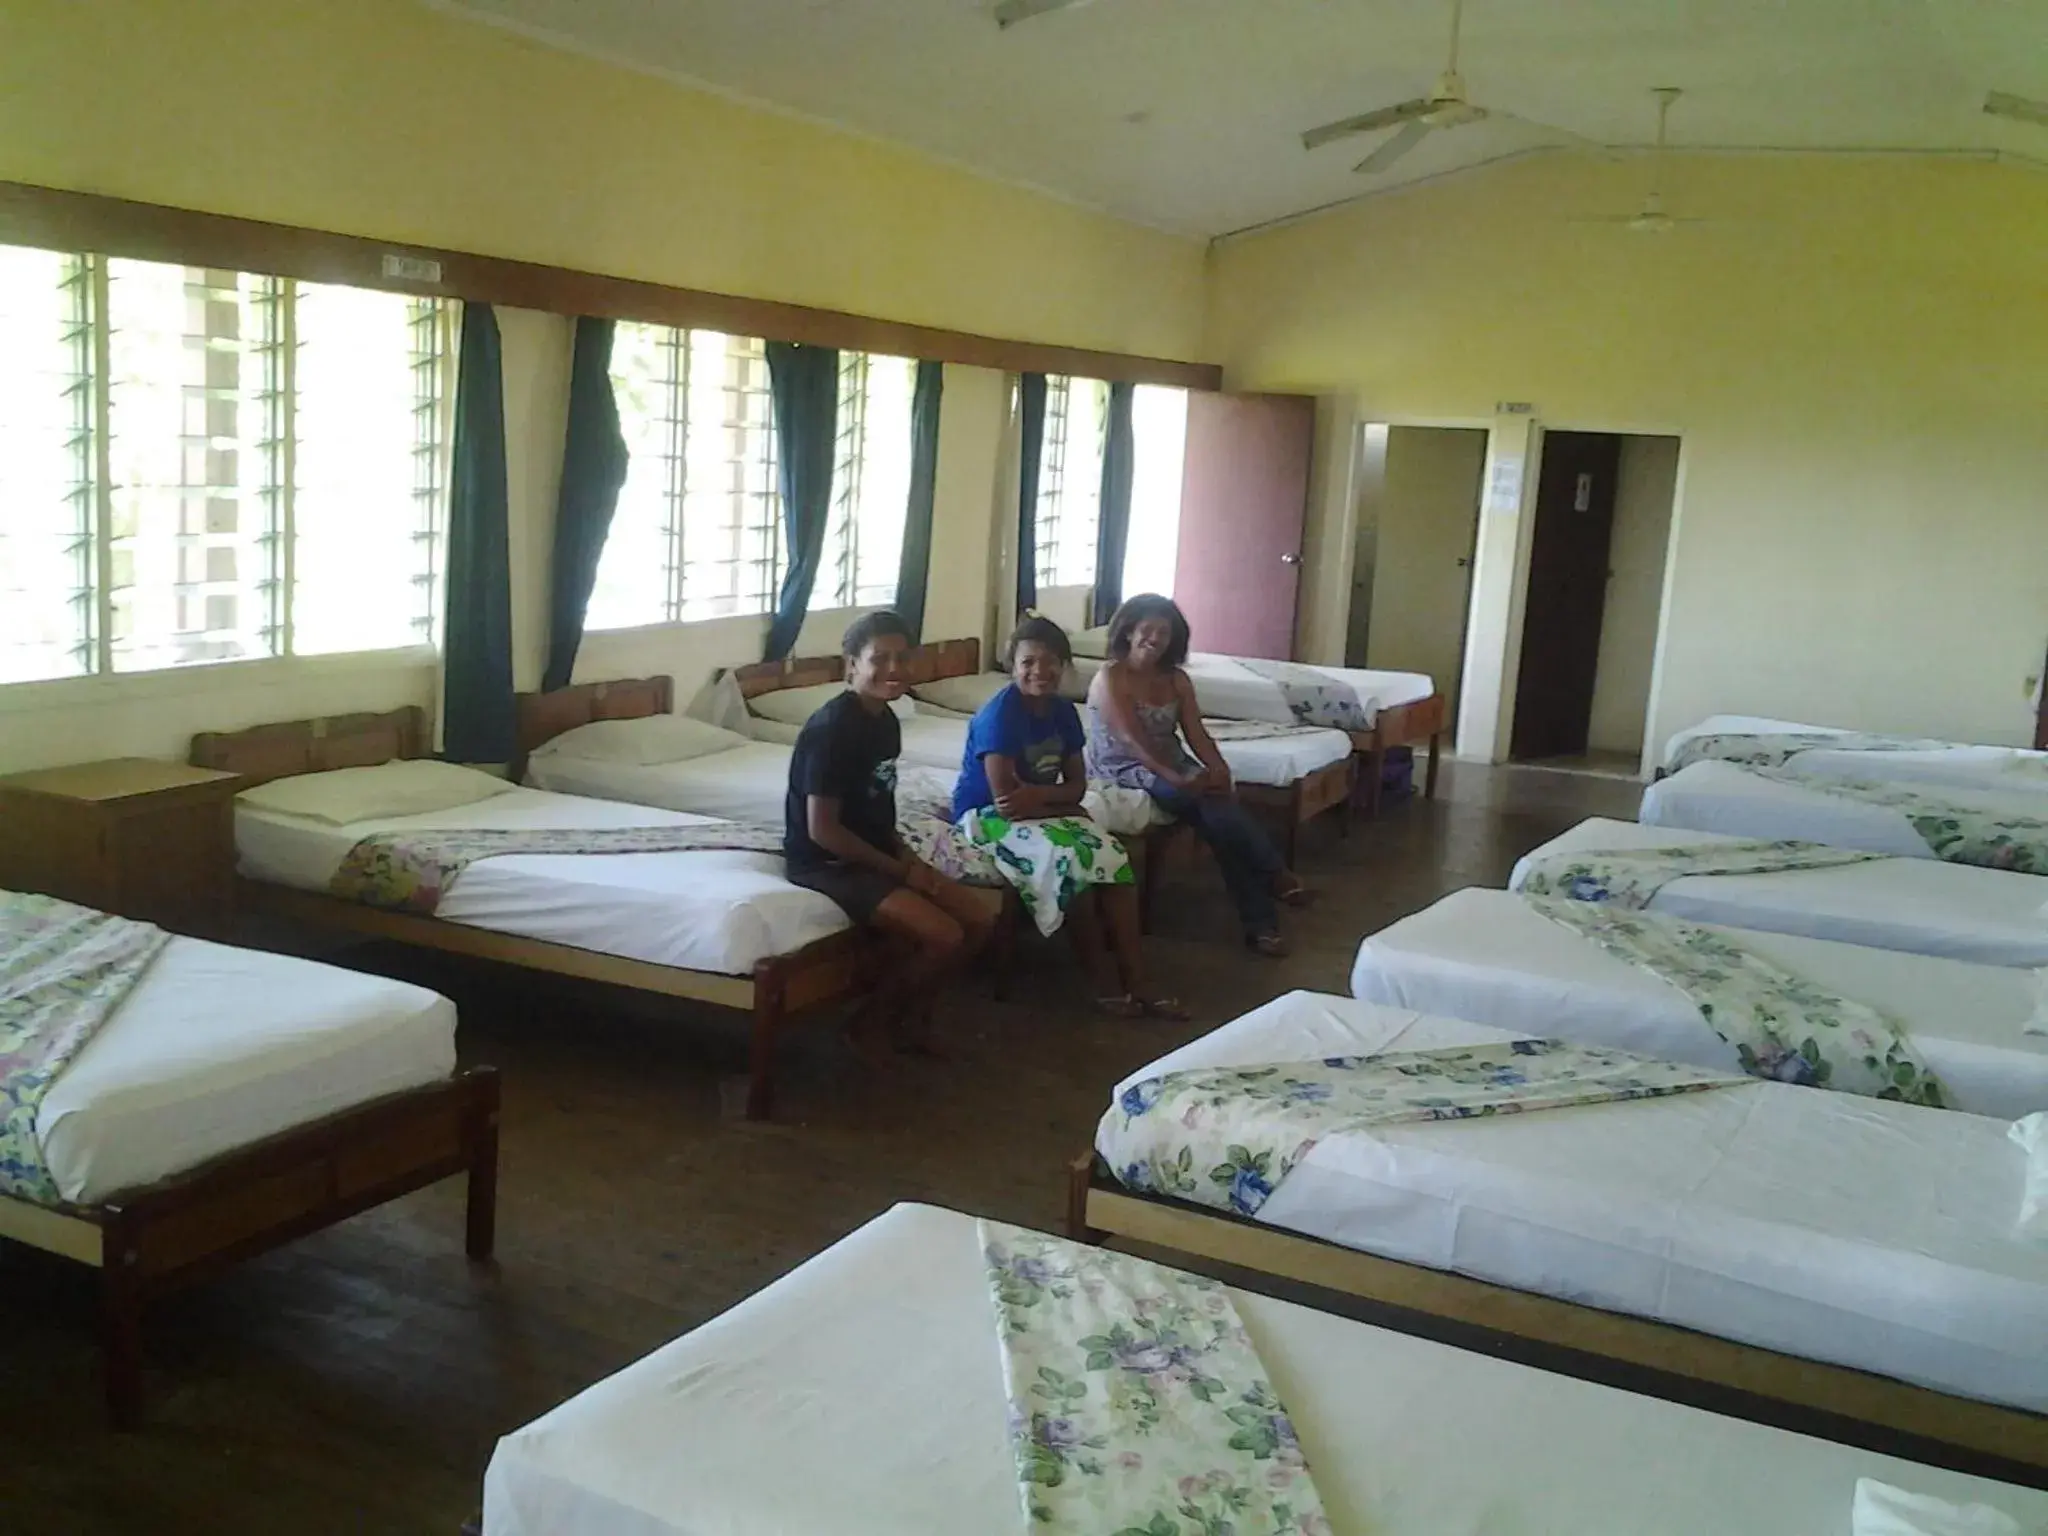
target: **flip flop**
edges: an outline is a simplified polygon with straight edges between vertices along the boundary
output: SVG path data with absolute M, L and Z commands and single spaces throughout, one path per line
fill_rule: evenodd
M 1176 998 L 1169 995 L 1141 1000 L 1143 1013 L 1147 1017 L 1169 1021 L 1184 1022 L 1190 1020 L 1193 1014 Z
M 1126 994 L 1099 996 L 1094 999 L 1096 1009 L 1107 1016 L 1124 1019 L 1137 1019 L 1145 1016 L 1150 1010 L 1146 1003 L 1132 994 Z
M 1245 941 L 1248 948 L 1261 957 L 1271 959 L 1285 958 L 1291 953 L 1290 948 L 1284 937 L 1276 934 L 1248 935 Z
M 1275 892 L 1276 899 L 1291 908 L 1305 908 L 1314 904 L 1319 894 L 1297 878 L 1292 885 Z

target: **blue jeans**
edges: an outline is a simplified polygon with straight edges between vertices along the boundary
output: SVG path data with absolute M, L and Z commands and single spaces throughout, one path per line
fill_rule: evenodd
M 1231 900 L 1248 937 L 1270 935 L 1278 932 L 1277 904 L 1271 887 L 1284 868 L 1284 862 L 1265 832 L 1234 797 L 1193 795 L 1155 781 L 1149 788 L 1152 797 L 1178 821 L 1191 827 L 1214 852 Z

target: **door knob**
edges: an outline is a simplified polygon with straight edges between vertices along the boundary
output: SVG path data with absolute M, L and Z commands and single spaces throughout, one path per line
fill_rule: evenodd
M 1456 561 L 1457 568 L 1469 568 L 1471 562 L 1469 558 L 1465 557 L 1459 557 Z
M 1302 557 L 1299 553 L 1291 552 L 1281 553 L 1280 558 L 1283 563 L 1290 565 L 1300 565 Z

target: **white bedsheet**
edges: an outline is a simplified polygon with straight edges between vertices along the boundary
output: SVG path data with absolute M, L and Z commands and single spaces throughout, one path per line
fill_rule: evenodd
M 973 1218 L 931 1207 L 899 1205 L 712 1322 L 667 1345 L 500 1441 L 484 1480 L 484 1536 L 1002 1536 L 1025 1529 L 1006 1433 L 1006 1405 L 992 1310 Z M 1868 1476 L 1951 1501 L 1988 1503 L 2034 1525 L 2048 1520 L 2048 1495 L 1937 1470 L 1556 1375 L 1235 1290 L 1234 1303 L 1295 1423 L 1334 1531 L 1346 1536 L 1829 1536 L 1846 1531 L 1857 1479 Z
M 735 851 L 507 856 L 478 861 L 465 870 L 444 895 L 435 915 L 443 920 L 678 968 L 746 975 L 759 960 L 796 949 L 849 926 L 843 912 L 824 895 L 789 884 L 780 855 Z M 417 828 L 633 827 L 697 823 L 709 818 L 648 807 L 519 788 L 478 803 L 429 814 L 335 826 L 237 805 L 236 832 L 240 871 L 253 878 L 322 893 L 350 847 L 369 833 Z
M 1757 1081 L 1708 1093 L 1336 1135 L 1317 1143 L 1261 1208 L 1263 1222 L 1380 1255 L 2038 1412 L 2048 1410 L 2048 1251 L 2014 1239 L 2025 1161 L 1998 1120 Z M 1177 1068 L 1249 1065 L 1500 1040 L 1512 1032 L 1298 991 L 1267 1004 L 1134 1073 L 1125 1083 Z
M 1536 912 L 1523 899 L 1509 892 L 1468 887 L 1368 937 L 1360 945 L 1351 977 L 1353 995 L 1366 1001 L 1739 1072 L 1736 1052 L 1711 1028 L 1685 993 Z M 1883 1009 L 1898 1021 L 1950 1090 L 1956 1109 L 2008 1120 L 2048 1108 L 2048 1038 L 2023 1033 L 2035 1005 L 2032 978 L 2027 972 L 1781 934 L 1724 930 L 1746 947 L 1815 984 Z
M 1784 766 L 1792 772 L 1984 791 L 2026 793 L 2048 797 L 2048 753 L 1998 746 L 1957 744 L 1924 751 L 1880 752 L 1817 748 L 1794 755 Z M 1668 766 L 1685 743 L 1699 736 L 1727 734 L 1850 734 L 1840 729 L 1758 717 L 1719 714 L 1675 734 L 1666 745 L 1663 762 Z
M 117 1009 L 49 1086 L 37 1112 L 36 1131 L 46 1166 L 65 1199 L 84 1204 L 191 1169 L 208 1159 L 384 1095 L 446 1078 L 455 1068 L 453 1003 L 421 987 L 294 958 L 174 936 Z
M 1244 665 L 1240 659 L 1221 654 L 1193 652 L 1184 666 L 1195 688 L 1198 705 L 1205 716 L 1286 724 L 1295 723 L 1279 684 Z M 1354 691 L 1367 718 L 1375 719 L 1380 711 L 1427 699 L 1436 691 L 1432 679 L 1422 674 L 1301 664 Z M 1073 669 L 1083 691 L 1103 663 L 1098 659 L 1076 657 Z
M 1665 886 L 1650 905 L 1652 910 L 1696 921 L 1800 935 L 2002 966 L 2048 967 L 2048 911 L 2044 911 L 2042 877 L 1923 859 L 1882 859 L 1829 868 L 1751 875 L 1686 876 Z M 1530 861 L 1555 852 L 1692 846 L 1730 838 L 1593 817 L 1535 849 L 1518 862 L 1508 884 L 1519 890 Z
M 1767 839 L 1795 838 L 1895 857 L 1930 859 L 1937 857 L 1902 811 L 1763 776 L 1726 761 L 1701 761 L 1645 787 L 1639 817 L 1644 824 Z M 1996 792 L 1930 785 L 1920 787 L 1939 800 L 2015 816 L 2040 815 L 2043 797 L 2021 790 Z

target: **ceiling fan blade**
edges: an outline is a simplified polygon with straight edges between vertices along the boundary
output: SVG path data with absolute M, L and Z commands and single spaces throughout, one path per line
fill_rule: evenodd
M 2037 101 L 2004 92 L 1992 91 L 1986 97 L 1982 111 L 1990 115 L 2005 117 L 2038 126 L 2048 127 L 2048 102 Z
M 1430 123 L 1419 121 L 1411 121 L 1375 148 L 1354 170 L 1357 174 L 1375 174 L 1385 171 L 1402 158 L 1433 131 Z
M 1430 111 L 1433 104 L 1427 99 L 1417 98 L 1361 115 L 1332 122 L 1302 133 L 1303 149 L 1312 150 L 1338 139 L 1376 131 L 1415 120 Z
M 992 13 L 1000 29 L 1005 29 L 1038 16 L 1088 3 L 1090 0 L 999 0 Z

